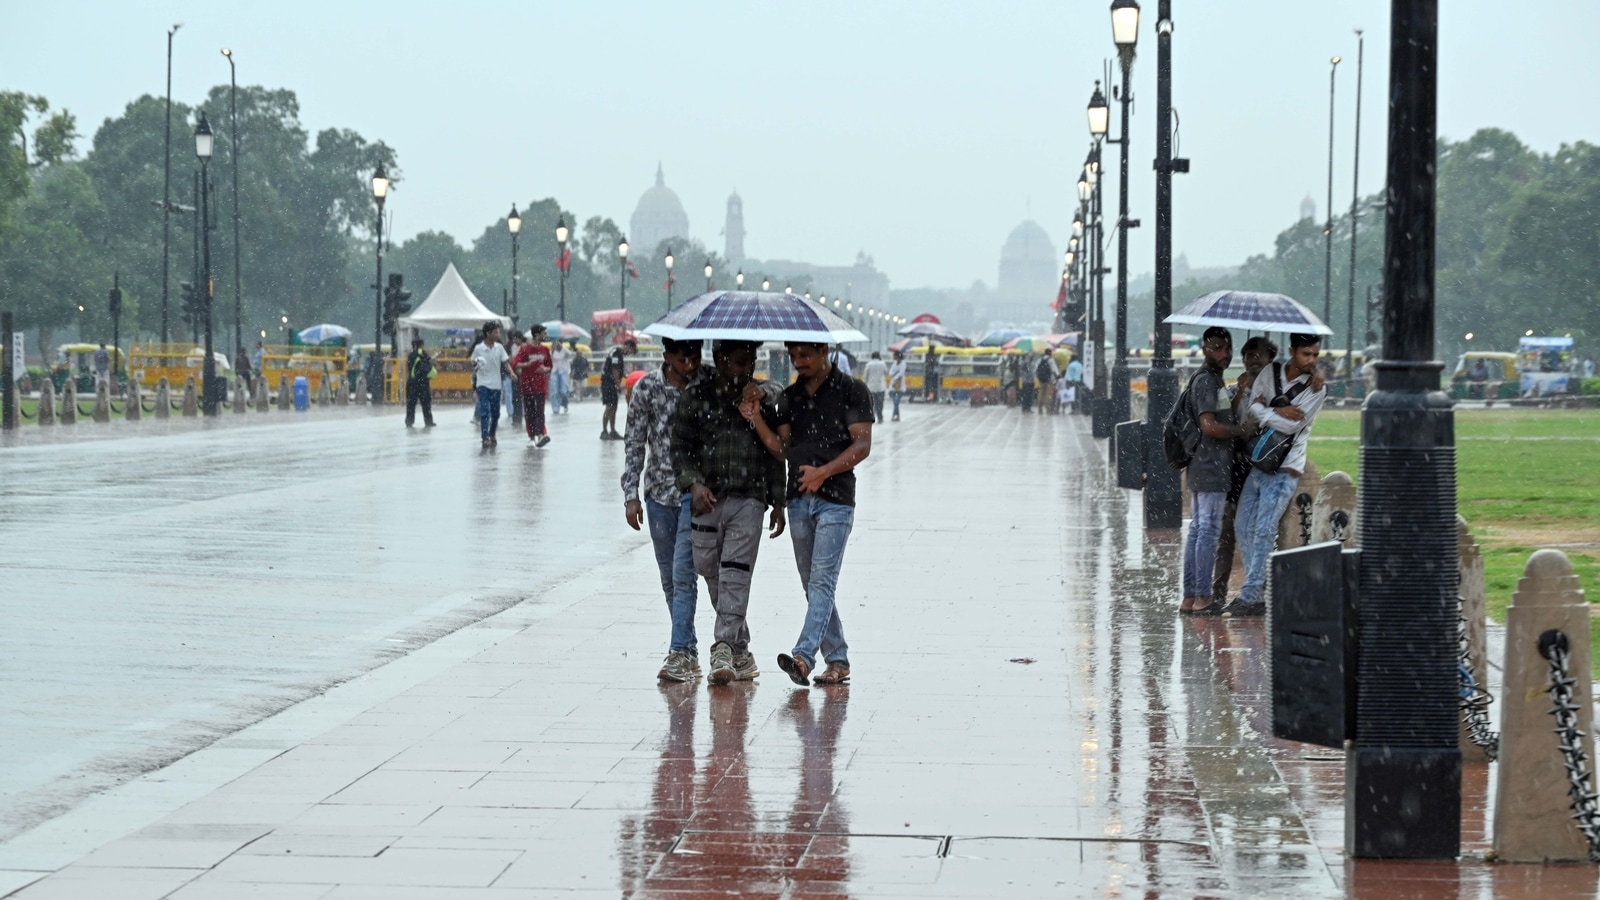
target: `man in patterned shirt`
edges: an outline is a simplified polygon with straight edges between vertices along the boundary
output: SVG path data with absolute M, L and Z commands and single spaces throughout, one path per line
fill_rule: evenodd
M 715 375 L 691 385 L 683 392 L 671 424 L 670 454 L 678 489 L 691 494 L 691 538 L 695 568 L 714 588 L 711 595 L 717 616 L 708 680 L 713 686 L 757 677 L 760 673 L 749 650 L 749 631 L 746 621 L 751 575 L 759 547 L 763 511 L 770 505 L 770 537 L 780 536 L 786 527 L 784 463 L 772 457 L 740 410 L 747 388 L 751 387 L 758 341 L 717 340 L 713 352 Z
M 647 521 L 671 621 L 670 649 L 657 676 L 661 681 L 684 682 L 700 676 L 694 620 L 697 602 L 697 583 L 690 538 L 691 494 L 678 488 L 671 460 L 671 420 L 683 391 L 701 378 L 702 341 L 663 340 L 664 362 L 660 369 L 649 372 L 636 384 L 628 409 L 625 438 L 625 468 L 621 478 L 627 524 L 636 531 Z M 707 580 L 709 593 L 715 598 L 717 585 L 714 577 Z M 639 500 L 642 475 L 644 499 Z

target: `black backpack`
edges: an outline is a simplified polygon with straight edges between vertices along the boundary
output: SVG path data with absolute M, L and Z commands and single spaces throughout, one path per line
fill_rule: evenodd
M 1176 470 L 1187 469 L 1203 436 L 1198 421 L 1192 413 L 1190 399 L 1194 378 L 1189 383 L 1168 415 L 1163 425 L 1162 446 L 1169 467 Z
M 1036 379 L 1041 382 L 1048 382 L 1052 381 L 1051 362 L 1047 356 L 1040 359 L 1036 367 Z

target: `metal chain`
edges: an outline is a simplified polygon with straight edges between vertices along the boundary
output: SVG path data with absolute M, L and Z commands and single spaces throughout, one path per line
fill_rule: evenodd
M 1555 731 L 1567 771 L 1573 819 L 1588 843 L 1590 861 L 1600 863 L 1600 798 L 1591 788 L 1592 781 L 1587 758 L 1582 747 L 1578 716 L 1579 708 L 1573 701 L 1574 680 L 1569 673 L 1568 640 L 1563 632 L 1553 629 L 1542 634 L 1539 639 L 1539 652 L 1549 661 L 1550 685 L 1547 690 L 1555 701 L 1551 713 L 1556 719 Z
M 1458 596 L 1458 668 L 1460 680 L 1459 692 L 1461 716 L 1470 740 L 1483 750 L 1489 761 L 1497 761 L 1501 736 L 1491 729 L 1488 708 L 1494 699 L 1485 686 L 1476 681 L 1466 618 L 1462 610 L 1463 600 Z

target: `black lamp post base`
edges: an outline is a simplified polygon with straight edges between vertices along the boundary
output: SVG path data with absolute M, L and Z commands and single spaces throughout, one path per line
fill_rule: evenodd
M 1454 859 L 1460 855 L 1461 799 L 1459 789 L 1451 790 L 1447 786 L 1460 784 L 1462 763 L 1460 749 L 1418 749 L 1360 745 L 1347 750 L 1346 779 L 1347 804 L 1353 809 L 1365 809 L 1364 815 L 1346 816 L 1345 850 L 1353 858 L 1430 859 Z
M 1112 406 L 1113 425 L 1129 420 L 1131 416 L 1131 374 L 1124 360 L 1112 367 L 1110 387 L 1110 398 Z
M 1092 416 L 1092 436 L 1096 438 L 1110 438 L 1114 430 L 1115 420 L 1112 401 L 1108 398 L 1093 398 L 1091 402 Z
M 1160 439 L 1166 418 L 1178 398 L 1178 373 L 1169 366 L 1151 369 L 1147 384 L 1148 412 L 1146 422 L 1144 447 L 1146 476 L 1144 511 L 1146 529 L 1175 529 L 1182 525 L 1182 484 L 1180 472 L 1167 465 Z

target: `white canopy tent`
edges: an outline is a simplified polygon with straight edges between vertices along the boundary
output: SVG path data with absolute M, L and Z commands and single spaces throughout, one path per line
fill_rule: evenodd
M 422 329 L 469 329 L 481 327 L 485 322 L 494 319 L 500 321 L 505 328 L 511 327 L 511 319 L 495 314 L 481 303 L 462 279 L 453 263 L 448 263 L 445 271 L 426 299 L 408 316 L 401 318 L 398 323 L 400 328 L 414 331 Z

